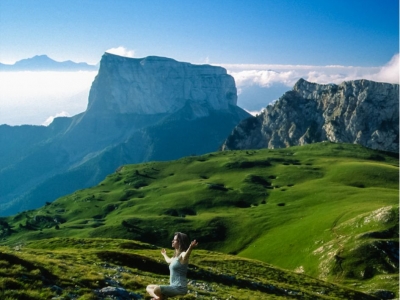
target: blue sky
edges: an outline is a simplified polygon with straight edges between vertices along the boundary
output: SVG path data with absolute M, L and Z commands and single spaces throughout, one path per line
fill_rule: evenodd
M 137 58 L 152 55 L 165 56 L 198 64 L 207 61 L 213 63 L 282 64 L 381 66 L 388 61 L 399 49 L 399 0 L 302 0 L 273 0 L 228 1 L 220 0 L 165 0 L 161 1 L 109 0 L 72 0 L 64 1 L 42 0 L 0 0 L 0 62 L 8 63 L 38 54 L 46 54 L 57 60 L 69 60 L 96 63 L 107 49 L 121 46 L 134 51 Z
M 238 106 L 256 114 L 292 87 L 299 78 L 319 83 L 336 83 L 363 78 L 377 81 L 399 83 L 399 0 L 185 0 L 70 0 L 66 1 L 48 0 L 0 0 L 0 62 L 8 64 L 37 55 L 45 54 L 57 61 L 69 60 L 97 64 L 105 51 L 137 58 L 152 55 L 163 56 L 195 64 L 207 63 L 224 66 L 235 79 L 238 90 Z M 72 116 L 85 110 L 87 105 L 87 96 L 96 72 L 72 73 L 10 73 L 0 72 L 0 124 L 48 124 L 56 116 Z

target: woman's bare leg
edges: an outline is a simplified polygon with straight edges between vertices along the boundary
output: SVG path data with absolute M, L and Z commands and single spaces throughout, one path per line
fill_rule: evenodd
M 161 300 L 163 299 L 161 294 L 161 290 L 159 286 L 157 285 L 148 285 L 146 289 L 146 290 L 150 296 L 157 300 Z

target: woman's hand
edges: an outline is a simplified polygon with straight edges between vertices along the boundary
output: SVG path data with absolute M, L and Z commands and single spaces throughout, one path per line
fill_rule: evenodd
M 198 244 L 199 243 L 195 240 L 193 240 L 190 245 L 192 247 L 196 247 Z
M 166 251 L 167 250 L 163 249 L 162 248 L 161 253 L 167 263 L 171 263 L 172 259 L 168 257 L 167 253 L 166 255 Z

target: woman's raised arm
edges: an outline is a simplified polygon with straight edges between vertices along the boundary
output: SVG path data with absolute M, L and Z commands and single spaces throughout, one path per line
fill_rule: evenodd
M 172 259 L 169 257 L 168 256 L 166 253 L 166 251 L 167 250 L 163 249 L 162 248 L 161 253 L 163 256 L 165 260 L 168 264 L 171 263 Z
M 198 244 L 199 243 L 195 240 L 193 240 L 190 244 L 186 252 L 182 252 L 182 261 L 183 263 L 187 263 L 189 260 L 190 255 L 194 247 L 196 247 Z

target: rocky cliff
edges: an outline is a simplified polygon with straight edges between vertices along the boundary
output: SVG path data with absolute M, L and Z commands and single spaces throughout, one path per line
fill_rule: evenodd
M 186 103 L 193 103 L 198 106 L 205 107 L 215 110 L 229 110 L 230 106 L 237 104 L 237 93 L 234 80 L 224 68 L 208 65 L 197 65 L 179 62 L 169 58 L 159 57 L 148 57 L 141 59 L 126 58 L 106 53 L 102 58 L 99 73 L 94 82 L 89 97 L 88 112 L 99 110 L 123 114 L 144 114 L 173 113 L 184 107 Z M 204 116 L 204 112 L 200 112 L 199 117 Z
M 127 58 L 105 53 L 102 58 L 98 74 L 93 83 L 90 91 L 88 107 L 85 112 L 70 118 L 57 118 L 48 127 L 36 126 L 0 126 L 0 215 L 8 215 L 24 210 L 39 207 L 61 196 L 83 188 L 95 185 L 123 164 L 138 163 L 154 160 L 169 160 L 191 155 L 216 151 L 222 144 L 226 137 L 239 122 L 250 115 L 236 105 L 237 97 L 234 80 L 223 68 L 206 65 L 194 65 L 160 57 L 149 57 L 141 59 Z
M 275 104 L 267 107 L 260 115 L 243 120 L 233 131 L 222 146 L 222 150 L 236 149 L 279 148 L 325 141 L 360 144 L 369 148 L 399 153 L 399 84 L 380 83 L 366 80 L 347 81 L 339 85 L 332 84 L 324 85 L 313 83 L 300 79 L 291 91 L 286 92 Z

